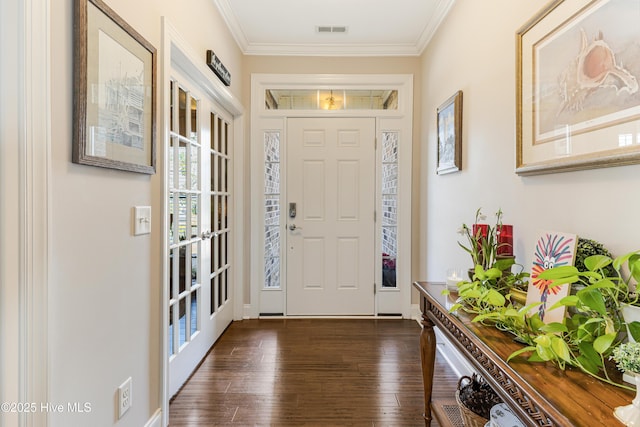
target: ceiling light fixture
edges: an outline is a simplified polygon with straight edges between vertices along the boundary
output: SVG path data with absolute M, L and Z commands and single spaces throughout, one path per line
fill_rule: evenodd
M 335 99 L 333 95 L 333 91 L 331 89 L 330 93 L 330 97 L 324 99 L 327 101 L 326 108 L 326 109 L 331 110 L 339 109 L 337 107 Z

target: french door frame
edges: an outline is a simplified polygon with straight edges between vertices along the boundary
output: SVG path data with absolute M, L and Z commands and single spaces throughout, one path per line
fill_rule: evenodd
M 251 303 L 244 315 L 256 319 L 263 313 L 286 314 L 286 305 L 284 295 L 286 291 L 286 261 L 285 257 L 286 233 L 281 219 L 280 234 L 281 238 L 280 247 L 280 290 L 265 289 L 265 250 L 264 195 L 265 181 L 264 172 L 265 162 L 263 145 L 265 135 L 270 132 L 279 133 L 281 144 L 286 144 L 286 125 L 288 117 L 368 117 L 376 119 L 377 161 L 379 164 L 383 132 L 398 132 L 401 143 L 398 161 L 398 238 L 397 289 L 384 289 L 376 279 L 375 314 L 399 313 L 404 318 L 411 318 L 411 196 L 413 76 L 397 74 L 392 75 L 290 74 L 252 74 L 251 79 L 251 208 Z M 336 88 L 348 90 L 394 89 L 398 91 L 398 108 L 393 110 L 300 110 L 266 109 L 266 89 L 285 89 L 293 90 L 312 89 L 327 90 Z M 376 253 L 381 253 L 381 212 L 377 211 L 376 227 Z M 280 201 L 281 208 L 286 201 L 286 182 L 282 182 Z M 382 260 L 376 257 L 375 268 L 379 273 L 382 269 Z M 377 172 L 377 200 L 380 193 L 380 176 Z M 286 170 L 280 169 L 280 177 L 286 177 Z M 280 312 L 272 307 L 283 307 Z M 281 169 L 287 159 L 282 159 Z
M 166 261 L 168 257 L 169 225 L 168 205 L 167 201 L 169 185 L 168 178 L 168 153 L 164 148 L 170 136 L 170 81 L 173 69 L 177 70 L 197 85 L 199 90 L 218 104 L 232 116 L 233 140 L 228 142 L 233 145 L 232 210 L 233 237 L 232 252 L 234 263 L 230 291 L 233 297 L 233 320 L 241 320 L 243 311 L 244 256 L 243 231 L 244 216 L 243 212 L 244 198 L 244 108 L 240 102 L 213 74 L 205 65 L 200 55 L 194 52 L 190 46 L 164 16 L 162 22 L 163 39 L 162 60 L 160 70 L 161 77 L 160 96 L 162 120 L 162 143 L 157 146 L 163 151 L 157 156 L 163 160 L 160 169 L 163 175 L 161 192 L 163 199 L 162 226 L 162 278 L 163 288 L 161 305 L 163 326 L 161 339 L 162 383 L 161 409 L 163 426 L 168 425 L 169 396 L 169 351 L 168 332 L 169 268 Z

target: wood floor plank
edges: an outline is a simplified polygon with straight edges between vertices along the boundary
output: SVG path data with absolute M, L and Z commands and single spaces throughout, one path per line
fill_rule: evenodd
M 256 426 L 297 427 L 376 427 L 387 426 L 404 427 L 423 426 L 423 392 L 420 365 L 419 341 L 420 327 L 415 321 L 391 319 L 378 320 L 326 319 L 263 319 L 234 322 L 213 347 L 199 368 L 170 403 L 170 427 Z M 434 397 L 452 399 L 457 382 L 456 374 L 437 354 Z M 431 427 L 439 427 L 434 420 Z

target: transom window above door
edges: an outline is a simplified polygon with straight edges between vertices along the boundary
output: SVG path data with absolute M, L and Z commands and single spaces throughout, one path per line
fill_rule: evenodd
M 359 90 L 346 89 L 265 89 L 265 109 L 270 110 L 398 110 L 398 91 L 394 89 Z

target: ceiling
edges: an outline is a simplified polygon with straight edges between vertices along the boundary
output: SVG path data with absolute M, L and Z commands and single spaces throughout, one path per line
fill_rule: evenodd
M 213 0 L 221 13 L 243 53 L 249 55 L 295 55 L 332 56 L 416 56 L 421 54 L 455 0 L 220 0 Z M 318 27 L 325 27 L 326 32 L 319 32 Z

